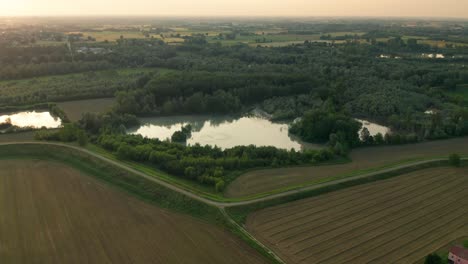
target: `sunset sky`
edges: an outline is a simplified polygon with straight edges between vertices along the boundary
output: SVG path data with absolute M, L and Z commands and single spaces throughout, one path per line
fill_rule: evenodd
M 327 16 L 391 16 L 436 17 L 449 17 L 468 18 L 468 0 L 340 0 L 164 0 L 81 0 L 77 1 L 63 0 L 0 0 L 0 16 L 28 16 L 32 15 L 47 16 L 78 15 L 177 15 L 202 16 Z

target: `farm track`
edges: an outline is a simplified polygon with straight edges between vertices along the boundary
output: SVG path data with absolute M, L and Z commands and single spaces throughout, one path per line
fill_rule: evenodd
M 110 159 L 99 154 L 80 147 L 61 143 L 34 141 L 19 141 L 17 142 L 0 142 L 0 146 L 5 145 L 45 145 L 61 147 L 76 150 L 125 170 L 163 186 L 169 189 L 182 194 L 191 198 L 219 208 L 231 207 L 248 205 L 271 200 L 278 198 L 285 197 L 300 193 L 318 189 L 329 186 L 359 179 L 366 178 L 381 174 L 421 165 L 427 164 L 440 161 L 444 161 L 447 159 L 434 159 L 424 160 L 380 170 L 375 172 L 361 174 L 359 175 L 342 179 L 314 185 L 292 190 L 266 196 L 258 198 L 248 199 L 240 201 L 219 201 L 209 197 L 197 193 L 190 189 L 181 187 L 175 184 L 147 174 L 132 168 L 129 166 L 118 161 Z
M 287 208 L 287 204 L 265 209 L 250 215 L 247 221 L 247 228 L 267 245 L 273 248 L 285 259 L 292 263 L 413 263 L 444 245 L 457 238 L 468 234 L 468 202 L 466 198 L 468 186 L 468 169 L 432 168 L 381 181 L 354 187 L 331 193 L 290 203 L 291 209 Z M 303 211 L 301 205 L 308 205 Z

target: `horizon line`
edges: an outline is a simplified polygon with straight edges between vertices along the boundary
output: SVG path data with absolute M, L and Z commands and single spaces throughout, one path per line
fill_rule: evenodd
M 111 17 L 120 18 L 284 18 L 300 18 L 304 19 L 323 18 L 347 18 L 356 19 L 360 18 L 369 19 L 420 19 L 424 20 L 433 19 L 462 20 L 468 21 L 468 17 L 425 16 L 409 16 L 389 15 L 383 16 L 361 15 L 289 15 L 234 15 L 230 14 L 224 15 L 210 15 L 206 14 L 202 15 L 197 15 L 189 14 L 191 15 L 177 14 L 137 14 L 133 15 L 125 14 L 89 14 L 85 15 L 77 14 L 66 14 L 62 15 L 54 14 L 41 15 L 35 14 L 23 14 L 19 15 L 0 15 L 0 18 L 85 18 L 89 17 L 96 18 L 113 18 Z

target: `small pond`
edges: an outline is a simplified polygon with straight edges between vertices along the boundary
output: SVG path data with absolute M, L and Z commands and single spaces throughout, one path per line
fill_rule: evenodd
M 294 149 L 298 151 L 305 149 L 321 148 L 323 146 L 302 142 L 294 136 L 289 134 L 288 127 L 289 123 L 277 123 L 261 117 L 250 117 L 208 116 L 177 116 L 173 117 L 169 117 L 147 118 L 141 119 L 142 126 L 128 131 L 128 133 L 135 134 L 139 134 L 146 137 L 164 140 L 170 138 L 175 131 L 181 130 L 182 126 L 189 124 L 192 126 L 192 136 L 188 139 L 187 144 L 192 145 L 198 143 L 202 145 L 215 145 L 224 149 L 242 145 L 273 146 L 283 149 Z
M 380 133 L 384 136 L 388 133 L 392 133 L 391 132 L 390 128 L 374 123 L 371 122 L 367 120 L 358 119 L 354 119 L 356 120 L 362 124 L 362 128 L 360 132 L 359 131 L 359 135 L 362 130 L 362 129 L 367 128 L 369 131 L 371 136 L 374 136 Z
M 59 118 L 53 117 L 50 113 L 46 111 L 42 112 L 30 111 L 24 111 L 26 112 L 21 112 L 9 114 L 0 115 L 0 124 L 5 125 L 9 125 L 18 127 L 22 128 L 26 127 L 39 128 L 45 127 L 46 128 L 59 128 L 61 125 L 61 121 Z

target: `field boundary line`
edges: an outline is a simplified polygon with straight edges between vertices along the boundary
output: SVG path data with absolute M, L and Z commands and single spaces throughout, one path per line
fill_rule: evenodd
M 254 242 L 259 246 L 263 248 L 263 250 L 276 260 L 277 262 L 282 264 L 286 264 L 286 262 L 281 259 L 277 254 L 258 240 L 244 228 L 238 224 L 235 220 L 232 219 L 229 215 L 224 209 L 225 208 L 220 208 L 220 210 L 222 214 L 229 222 L 232 225 L 239 231 L 244 235 Z
M 121 162 L 113 160 L 93 151 L 84 148 L 63 143 L 51 142 L 29 141 L 22 142 L 10 142 L 0 143 L 0 146 L 15 145 L 45 145 L 62 147 L 79 151 L 123 169 L 156 183 L 194 199 L 216 207 L 221 208 L 249 205 L 294 195 L 327 187 L 356 180 L 367 178 L 378 175 L 388 173 L 432 163 L 446 161 L 449 159 L 443 158 L 437 158 L 419 161 L 412 163 L 393 167 L 373 172 L 367 173 L 332 181 L 291 190 L 254 199 L 242 201 L 219 201 L 205 197 L 196 193 L 189 189 L 184 188 L 167 181 L 147 174 Z M 468 161 L 468 158 L 462 158 L 463 161 Z

